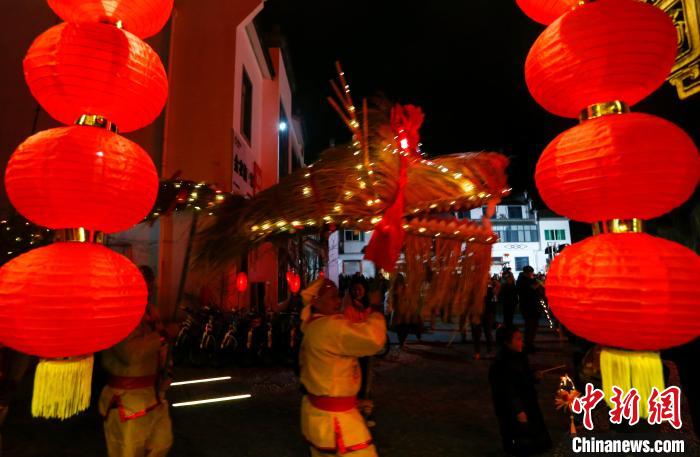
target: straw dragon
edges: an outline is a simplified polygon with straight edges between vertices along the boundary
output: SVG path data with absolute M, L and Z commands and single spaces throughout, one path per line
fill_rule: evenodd
M 349 88 L 339 70 L 341 89 L 332 83 L 339 102 L 329 99 L 353 134 L 352 143 L 324 151 L 316 162 L 285 177 L 276 185 L 262 191 L 250 199 L 232 199 L 221 208 L 215 222 L 200 234 L 198 256 L 200 263 L 223 267 L 242 254 L 244 247 L 251 247 L 292 234 L 326 232 L 338 229 L 375 230 L 374 235 L 386 235 L 367 247 L 383 260 L 377 265 L 391 271 L 397 259 L 390 253 L 377 254 L 398 238 L 403 255 L 397 266 L 407 276 L 409 292 L 418 305 L 422 291 L 430 290 L 424 309 L 442 309 L 454 315 L 468 310 L 480 315 L 491 258 L 491 246 L 498 238 L 491 230 L 490 217 L 501 197 L 508 193 L 505 171 L 509 160 L 501 154 L 484 152 L 443 155 L 429 160 L 420 153 L 417 132 L 423 117 L 420 109 L 410 106 L 368 110 L 364 101 L 361 119 L 350 97 Z M 487 208 L 481 223 L 455 218 L 456 212 L 479 207 Z

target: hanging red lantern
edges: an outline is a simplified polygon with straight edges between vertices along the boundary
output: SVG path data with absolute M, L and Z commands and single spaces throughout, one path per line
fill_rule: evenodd
M 48 4 L 58 16 L 66 22 L 79 23 L 100 23 L 120 24 L 126 30 L 143 39 L 147 38 L 157 33 L 163 28 L 171 13 L 173 6 L 173 0 L 48 0 Z
M 91 230 L 111 233 L 125 230 L 141 221 L 153 207 L 158 189 L 158 176 L 154 165 L 148 154 L 138 145 L 123 137 L 104 129 L 86 126 L 70 126 L 40 132 L 27 139 L 13 154 L 6 169 L 5 184 L 10 201 L 19 212 L 34 223 L 53 229 L 81 227 Z
M 547 146 L 537 165 L 535 177 L 540 195 L 551 210 L 575 220 L 591 223 L 604 220 L 637 218 L 646 219 L 657 217 L 679 206 L 691 196 L 700 178 L 700 156 L 691 138 L 682 130 L 671 122 L 648 114 L 632 113 L 605 116 L 587 121 L 562 133 Z
M 151 47 L 134 35 L 111 25 L 101 24 L 79 24 L 63 23 L 49 29 L 37 38 L 30 48 L 24 60 L 25 78 L 32 93 L 39 103 L 54 119 L 65 124 L 73 124 L 84 114 L 99 115 L 114 123 L 123 132 L 133 131 L 153 122 L 165 105 L 168 88 L 167 76 L 159 57 Z
M 301 280 L 300 275 L 293 271 L 288 271 L 286 275 L 286 279 L 289 286 L 291 293 L 295 294 L 299 292 L 301 285 Z
M 126 258 L 101 245 L 71 242 L 57 243 L 30 251 L 12 260 L 0 268 L 0 342 L 16 350 L 45 358 L 78 356 L 103 350 L 119 342 L 131 332 L 143 315 L 147 299 L 146 285 L 139 269 Z
M 700 335 L 700 307 L 698 303 L 700 284 L 696 277 L 700 267 L 700 257 L 690 250 L 678 244 L 641 233 L 597 235 L 570 246 L 554 259 L 548 272 L 546 283 L 548 302 L 555 316 L 573 333 L 604 346 L 635 350 L 658 350 L 684 344 Z
M 583 109 L 593 104 L 620 100 L 632 106 L 649 95 L 664 82 L 674 63 L 677 51 L 677 34 L 674 24 L 668 15 L 657 7 L 635 0 L 598 0 L 579 7 L 553 22 L 538 38 L 531 49 L 525 64 L 525 74 L 528 87 L 535 100 L 547 110 L 554 114 L 565 117 L 576 118 Z
M 549 24 L 578 5 L 579 0 L 516 0 L 517 4 L 520 8 L 528 17 L 537 22 L 545 25 Z
M 242 293 L 246 291 L 248 287 L 248 277 L 246 272 L 240 272 L 237 274 L 236 281 L 236 286 L 238 293 Z
M 93 362 L 92 353 L 108 348 L 126 337 L 136 326 L 142 317 L 147 300 L 147 288 L 140 270 L 126 258 L 103 246 L 87 243 L 66 242 L 54 244 L 33 250 L 6 263 L 0 270 L 0 342 L 13 349 L 43 358 L 36 369 L 31 413 L 36 417 L 64 419 L 89 407 Z

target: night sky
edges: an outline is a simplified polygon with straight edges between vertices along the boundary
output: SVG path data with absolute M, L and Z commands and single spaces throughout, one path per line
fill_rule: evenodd
M 575 125 L 576 121 L 551 115 L 538 106 L 530 96 L 525 85 L 523 67 L 528 50 L 544 27 L 525 17 L 512 0 L 437 0 L 426 2 L 387 0 L 296 0 L 267 0 L 262 23 L 267 30 L 278 23 L 288 43 L 296 83 L 295 108 L 302 117 L 305 128 L 307 161 L 313 160 L 334 138 L 339 143 L 348 140 L 349 135 L 325 100 L 331 91 L 327 81 L 334 76 L 334 60 L 341 60 L 356 100 L 384 93 L 392 101 L 420 105 L 427 114 L 422 132 L 423 150 L 431 155 L 459 152 L 485 150 L 502 152 L 510 157 L 509 181 L 516 191 L 528 190 L 537 199 L 533 175 L 538 156 L 549 141 L 562 131 Z M 679 124 L 699 142 L 700 95 L 682 102 L 678 100 L 675 89 L 666 83 L 664 87 L 633 109 L 662 116 Z

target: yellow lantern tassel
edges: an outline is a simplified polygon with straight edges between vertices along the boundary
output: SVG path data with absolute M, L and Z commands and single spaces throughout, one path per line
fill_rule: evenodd
M 641 418 L 648 418 L 648 402 L 653 386 L 660 391 L 664 390 L 663 368 L 659 353 L 655 352 L 642 352 L 603 348 L 600 357 L 600 366 L 604 393 L 606 401 L 611 408 L 615 406 L 611 401 L 613 394 L 612 387 L 616 386 L 623 390 L 623 396 L 632 388 L 636 389 L 640 396 L 639 411 Z
M 50 419 L 65 419 L 87 409 L 90 403 L 92 370 L 93 370 L 93 355 L 83 357 L 62 359 L 41 359 L 37 367 L 35 377 L 32 404 L 32 416 Z

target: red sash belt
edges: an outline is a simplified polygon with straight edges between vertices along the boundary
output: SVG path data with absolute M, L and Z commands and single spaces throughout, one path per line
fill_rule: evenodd
M 342 412 L 350 410 L 357 406 L 357 400 L 355 396 L 341 397 L 317 396 L 309 394 L 307 396 L 311 404 L 318 409 L 330 412 Z
M 117 409 L 119 416 L 121 422 L 125 422 L 131 420 L 137 419 L 146 415 L 160 406 L 161 404 L 159 398 L 156 403 L 142 410 L 129 413 L 128 414 L 126 410 L 121 401 L 121 397 L 119 395 L 115 394 L 112 399 L 108 408 L 103 418 L 106 421 L 112 409 Z
M 151 376 L 133 377 L 111 376 L 111 377 L 108 383 L 109 387 L 116 389 L 131 390 L 151 387 L 155 387 L 157 378 L 156 375 L 149 375 Z

